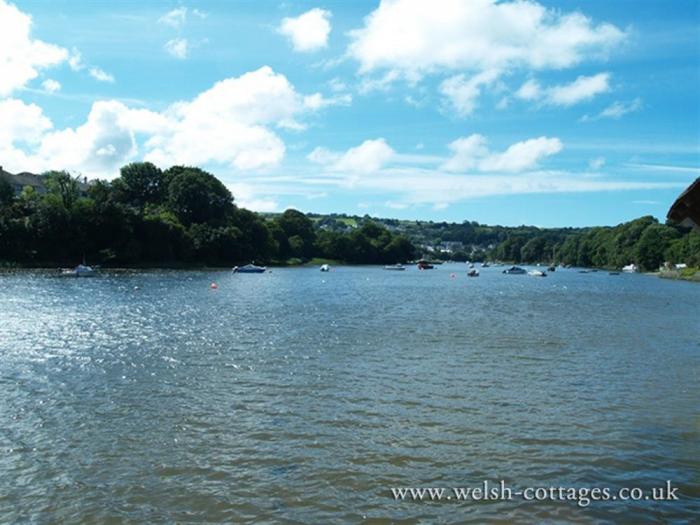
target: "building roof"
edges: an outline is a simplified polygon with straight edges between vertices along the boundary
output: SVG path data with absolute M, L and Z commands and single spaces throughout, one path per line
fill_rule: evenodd
M 698 178 L 678 197 L 670 209 L 667 216 L 668 219 L 686 226 L 690 226 L 695 228 L 700 231 L 700 178 Z

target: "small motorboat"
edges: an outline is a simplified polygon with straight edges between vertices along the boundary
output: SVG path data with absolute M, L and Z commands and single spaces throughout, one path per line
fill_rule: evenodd
M 630 264 L 625 266 L 622 269 L 623 272 L 634 273 L 638 272 L 638 267 L 633 263 Z
M 554 272 L 556 271 L 556 267 L 554 265 L 550 265 L 547 270 L 549 272 Z
M 475 267 L 474 263 L 469 263 L 468 266 L 471 270 L 472 269 Z
M 487 262 L 483 262 L 481 265 L 482 268 L 486 268 L 490 267 L 490 264 Z
M 533 270 L 529 272 L 528 271 L 528 275 L 536 277 L 546 277 L 547 275 L 546 273 L 539 270 Z
M 467 272 L 467 276 L 470 277 L 478 277 L 479 275 L 479 271 L 476 269 L 471 269 Z
M 516 266 L 512 266 L 512 267 L 502 271 L 502 273 L 507 274 L 516 274 L 520 275 L 525 274 L 528 272 L 524 269 Z
M 234 267 L 233 270 L 234 273 L 263 273 L 268 269 L 263 266 L 257 266 L 253 264 L 248 264 L 241 267 Z
M 75 267 L 61 270 L 61 275 L 68 277 L 94 277 L 97 273 L 95 269 L 87 265 L 83 264 L 80 264 Z
M 434 269 L 434 265 L 428 261 L 426 260 L 420 260 L 417 262 L 417 266 L 419 270 L 425 270 Z
M 322 266 L 321 264 L 320 271 L 323 272 L 329 272 L 330 270 L 330 266 L 327 264 L 323 264 Z
M 395 271 L 403 271 L 406 269 L 404 265 L 400 263 L 398 263 L 394 265 L 386 265 L 384 266 L 384 270 Z

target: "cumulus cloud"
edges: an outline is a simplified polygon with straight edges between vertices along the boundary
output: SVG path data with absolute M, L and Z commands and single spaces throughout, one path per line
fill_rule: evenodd
M 513 173 L 534 169 L 542 159 L 560 152 L 563 148 L 561 141 L 557 138 L 540 137 L 515 143 L 502 152 L 493 152 L 488 149 L 486 138 L 478 134 L 473 135 L 455 140 L 448 146 L 453 156 L 443 163 L 442 170 L 453 172 L 463 172 L 471 170 L 476 170 L 484 172 L 504 172 Z
M 185 38 L 175 38 L 168 41 L 164 44 L 164 48 L 167 53 L 176 58 L 181 59 L 185 59 L 189 55 L 190 47 L 188 40 Z
M 362 74 L 384 69 L 400 71 L 406 77 L 415 78 L 440 69 L 482 71 L 521 67 L 536 69 L 559 69 L 574 66 L 593 54 L 601 54 L 622 40 L 625 35 L 620 29 L 609 23 L 594 24 L 591 19 L 577 12 L 567 14 L 548 9 L 533 1 L 498 2 L 494 0 L 446 0 L 438 3 L 421 0 L 382 0 L 378 8 L 365 18 L 364 26 L 350 33 L 352 40 L 347 53 L 359 62 Z
M 474 111 L 478 97 L 480 96 L 482 87 L 492 84 L 500 76 L 500 72 L 496 70 L 488 70 L 468 78 L 462 74 L 451 77 L 442 82 L 439 89 L 442 95 L 446 97 L 451 107 L 461 116 L 468 116 Z
M 565 106 L 570 106 L 583 101 L 589 100 L 599 94 L 604 93 L 610 90 L 609 81 L 610 73 L 600 73 L 592 76 L 580 76 L 573 82 L 568 84 L 555 86 L 548 89 L 547 102 L 554 105 Z
M 268 168 L 279 163 L 285 155 L 285 145 L 274 128 L 300 128 L 299 118 L 329 103 L 320 103 L 314 95 L 314 104 L 309 104 L 308 98 L 297 92 L 284 75 L 276 73 L 268 66 L 238 77 L 222 80 L 190 101 L 177 102 L 161 112 L 131 108 L 118 101 L 102 101 L 94 103 L 85 123 L 79 127 L 54 130 L 51 122 L 36 105 L 27 105 L 20 101 L 4 101 L 0 109 L 0 154 L 6 167 L 21 170 L 69 169 L 81 171 L 88 175 L 113 176 L 119 166 L 137 157 L 144 158 L 164 167 L 176 164 L 209 165 L 232 167 L 241 170 L 254 170 Z
M 453 74 L 440 84 L 440 91 L 461 117 L 471 114 L 484 87 L 491 85 L 504 75 L 519 70 L 533 71 L 570 68 L 585 60 L 604 57 L 610 49 L 621 42 L 627 34 L 610 23 L 595 23 L 580 12 L 565 13 L 545 7 L 534 1 L 460 0 L 445 0 L 437 3 L 420 0 L 382 0 L 379 6 L 365 18 L 363 26 L 350 32 L 351 41 L 346 54 L 359 63 L 359 72 L 364 76 L 360 90 L 383 89 L 402 78 L 413 85 L 427 75 Z M 595 85 L 569 85 L 569 91 L 552 91 L 550 99 L 558 105 L 572 104 L 576 97 L 575 88 L 593 90 Z M 502 98 L 501 107 L 505 107 L 508 101 Z M 522 94 L 528 97 L 527 88 Z
M 310 161 L 325 165 L 328 170 L 352 174 L 370 174 L 379 170 L 395 158 L 396 152 L 389 146 L 384 138 L 366 140 L 361 144 L 342 153 L 333 152 L 321 147 L 315 148 L 307 157 Z
M 325 10 L 318 8 L 314 8 L 297 17 L 292 18 L 290 17 L 283 19 L 278 29 L 279 32 L 290 40 L 295 50 L 301 52 L 312 52 L 326 47 L 331 29 L 330 19 L 332 15 L 330 11 Z
M 590 100 L 597 95 L 610 91 L 610 73 L 605 72 L 590 76 L 580 76 L 571 83 L 556 85 L 548 87 L 543 87 L 534 79 L 527 80 L 516 92 L 515 96 L 521 100 L 532 101 L 547 105 L 568 107 L 578 103 Z
M 111 83 L 115 82 L 114 76 L 97 67 L 91 67 L 88 72 L 91 77 L 100 82 Z
M 28 82 L 36 78 L 40 72 L 50 67 L 56 66 L 66 61 L 69 55 L 66 49 L 31 37 L 31 31 L 32 21 L 30 16 L 22 12 L 15 5 L 0 0 L 0 72 L 0 96 L 8 96 L 14 91 L 25 86 Z
M 54 93 L 60 91 L 62 86 L 59 82 L 53 79 L 45 79 L 41 85 L 43 90 L 48 93 Z
M 52 122 L 46 117 L 45 117 L 41 108 L 35 104 L 27 104 L 20 100 L 14 99 L 7 99 L 5 100 L 0 100 L 0 151 L 3 151 L 14 143 L 26 142 L 27 143 L 35 143 L 39 142 L 44 133 L 52 128 Z

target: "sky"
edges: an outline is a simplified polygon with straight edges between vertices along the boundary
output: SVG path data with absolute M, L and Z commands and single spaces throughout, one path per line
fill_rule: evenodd
M 649 213 L 663 220 L 675 197 L 700 174 L 700 4 L 696 1 L 573 1 L 417 0 L 277 2 L 86 1 L 0 1 L 0 165 L 9 172 L 63 170 L 91 178 L 114 179 L 126 163 L 147 160 L 163 168 L 183 164 L 204 167 L 227 185 L 239 205 L 258 211 L 280 211 L 292 207 L 306 212 L 364 214 L 382 217 L 510 225 L 565 226 L 614 225 Z

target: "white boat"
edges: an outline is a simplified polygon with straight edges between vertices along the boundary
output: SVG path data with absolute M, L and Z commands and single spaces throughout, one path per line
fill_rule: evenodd
M 96 275 L 96 270 L 89 266 L 84 264 L 80 264 L 73 268 L 65 269 L 61 269 L 61 275 L 68 277 L 91 277 Z
M 528 271 L 528 275 L 536 277 L 546 277 L 547 275 L 546 273 L 539 270 L 533 270 L 529 272 Z
M 405 266 L 400 263 L 398 263 L 394 265 L 388 265 L 384 266 L 384 270 L 399 271 L 403 271 L 406 269 Z
M 241 267 L 234 267 L 233 270 L 234 273 L 263 273 L 268 269 L 263 266 L 257 266 L 253 264 L 248 264 Z
M 474 263 L 469 263 L 468 267 L 471 269 L 474 268 Z
M 625 266 L 622 269 L 623 272 L 633 273 L 638 272 L 638 267 L 633 263 L 630 264 Z
M 330 266 L 327 264 L 323 264 L 322 266 L 321 264 L 320 271 L 323 272 L 329 272 L 330 270 Z
M 481 265 L 482 268 L 488 268 L 490 266 L 488 262 L 483 262 Z

